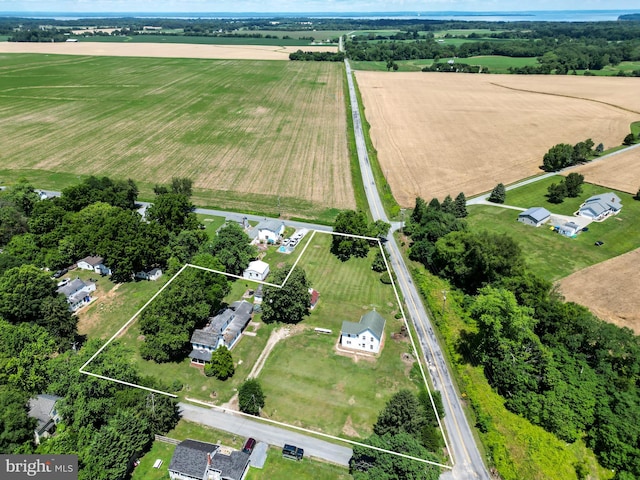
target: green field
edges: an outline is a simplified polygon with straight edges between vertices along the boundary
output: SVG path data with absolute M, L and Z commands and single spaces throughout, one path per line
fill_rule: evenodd
M 368 436 L 379 413 L 390 396 L 401 388 L 416 388 L 407 376 L 411 365 L 401 362 L 402 353 L 413 353 L 411 345 L 407 340 L 393 340 L 391 333 L 399 331 L 404 322 L 393 318 L 398 308 L 391 286 L 382 284 L 377 273 L 371 270 L 372 251 L 368 259 L 353 259 L 342 263 L 329 252 L 330 236 L 317 233 L 300 262 L 313 286 L 320 294 L 319 303 L 308 318 L 301 323 L 307 327 L 303 332 L 277 343 L 259 376 L 267 398 L 263 413 L 267 417 L 334 435 L 360 438 Z M 336 354 L 335 348 L 343 320 L 358 321 L 362 315 L 374 308 L 386 319 L 384 346 L 379 357 L 374 361 L 361 360 L 355 363 L 351 357 Z M 314 333 L 314 327 L 332 329 L 331 335 Z
M 286 39 L 278 38 L 271 38 L 231 37 L 197 36 L 174 35 L 152 34 L 140 34 L 142 35 L 122 36 L 96 36 L 78 37 L 79 41 L 86 42 L 121 43 L 170 43 L 193 44 L 230 45 L 256 45 L 279 46 L 307 46 L 311 44 L 309 40 L 302 40 L 295 38 Z
M 152 185 L 169 181 L 174 175 L 194 178 L 193 202 L 201 206 L 332 221 L 339 208 L 355 207 L 350 175 L 343 175 L 349 168 L 343 88 L 343 67 L 341 63 L 64 56 L 16 54 L 0 56 L 1 137 L 4 145 L 0 153 L 0 178 L 6 185 L 24 176 L 38 188 L 61 189 L 90 174 L 137 180 L 143 200 L 152 198 Z
M 640 219 L 640 202 L 633 200 L 631 195 L 621 192 L 615 192 L 622 200 L 623 208 L 619 214 L 604 221 L 590 223 L 588 232 L 583 232 L 575 238 L 564 237 L 543 226 L 536 228 L 517 222 L 518 211 L 485 205 L 469 206 L 468 222 L 473 229 L 485 229 L 493 232 L 509 234 L 519 243 L 529 266 L 533 272 L 548 280 L 555 281 L 583 268 L 617 256 L 640 247 L 640 237 L 636 234 Z M 560 177 L 552 177 L 507 192 L 506 204 L 523 207 L 542 206 L 553 213 L 571 216 L 588 196 L 612 190 L 601 187 L 587 184 L 583 186 L 583 193 L 577 199 L 566 199 L 562 204 L 556 205 L 548 203 L 544 195 L 549 184 L 558 181 Z M 595 241 L 603 241 L 604 245 L 600 247 L 593 246 Z
M 472 65 L 480 65 L 489 68 L 490 73 L 509 73 L 509 67 L 513 67 L 516 68 L 526 66 L 534 66 L 538 64 L 536 57 L 511 57 L 492 55 L 494 56 L 477 56 L 457 59 L 460 63 L 464 63 Z

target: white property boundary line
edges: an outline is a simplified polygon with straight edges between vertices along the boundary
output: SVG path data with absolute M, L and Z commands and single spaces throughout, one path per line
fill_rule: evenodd
M 453 459 L 441 421 L 439 417 L 431 391 L 418 352 L 414 338 L 407 320 L 389 264 L 381 242 L 379 238 L 333 232 L 326 232 L 319 230 L 313 230 L 311 236 L 297 258 L 282 284 L 278 285 L 267 282 L 251 280 L 255 283 L 281 288 L 285 285 L 293 271 L 311 243 L 316 233 L 324 233 L 362 239 L 369 241 L 376 241 L 381 252 L 388 272 L 397 302 L 410 338 L 415 357 L 418 363 L 424 384 L 428 393 L 432 407 L 450 459 Z M 188 267 L 194 268 L 239 279 L 244 279 L 244 277 L 187 263 L 157 292 L 102 346 L 80 367 L 79 372 L 90 376 L 163 395 L 177 399 L 177 395 L 113 378 L 93 373 L 85 370 L 88 365 L 114 340 L 133 323 L 136 319 L 146 308 L 159 295 Z M 188 399 L 189 402 L 198 404 L 224 412 L 239 415 L 269 423 L 337 441 L 371 449 L 451 470 L 452 466 L 373 446 L 351 440 L 261 417 L 256 417 L 246 413 L 217 406 L 193 399 Z

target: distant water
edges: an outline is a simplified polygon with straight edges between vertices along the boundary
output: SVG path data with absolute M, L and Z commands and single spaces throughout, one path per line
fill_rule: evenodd
M 531 21 L 572 22 L 614 21 L 621 15 L 633 13 L 640 13 L 640 10 L 575 10 L 535 11 L 529 11 L 507 12 L 503 11 L 489 12 L 465 12 L 455 11 L 433 12 L 331 12 L 262 13 L 258 12 L 235 13 L 231 12 L 111 12 L 86 13 L 66 12 L 0 12 L 0 16 L 30 18 L 46 18 L 60 20 L 75 20 L 85 18 L 117 18 L 126 17 L 149 18 L 248 18 L 271 18 L 275 17 L 288 18 L 304 17 L 315 18 L 339 18 L 372 19 L 388 18 L 399 19 L 424 19 L 505 22 Z

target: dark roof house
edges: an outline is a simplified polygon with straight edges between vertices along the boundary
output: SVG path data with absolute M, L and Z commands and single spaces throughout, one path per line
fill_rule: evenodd
M 55 431 L 55 426 L 61 419 L 56 408 L 56 403 L 62 398 L 54 395 L 42 394 L 29 400 L 29 416 L 37 420 L 37 425 L 34 434 L 36 444 L 39 444 L 41 439 L 51 436 Z
M 177 445 L 168 468 L 171 480 L 209 479 L 234 480 L 242 480 L 248 467 L 250 455 L 244 452 L 227 449 L 218 445 L 187 439 Z

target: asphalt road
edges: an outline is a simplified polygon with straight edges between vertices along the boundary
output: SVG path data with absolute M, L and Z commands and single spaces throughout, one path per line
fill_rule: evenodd
M 445 415 L 444 422 L 447 434 L 447 441 L 454 465 L 453 470 L 443 473 L 440 478 L 460 480 L 481 479 L 489 480 L 490 477 L 478 449 L 470 427 L 461 405 L 460 400 L 446 363 L 419 294 L 414 284 L 394 237 L 390 235 L 386 246 L 392 266 L 397 276 L 397 284 L 401 291 L 407 307 L 407 315 L 415 326 L 432 381 L 435 388 L 441 391 Z M 374 220 L 389 221 L 383 208 L 373 177 L 364 139 L 358 105 L 349 62 L 345 60 L 357 149 L 365 190 Z
M 268 424 L 242 416 L 223 412 L 218 410 L 201 407 L 185 403 L 178 403 L 184 419 L 244 437 L 251 437 L 255 439 L 281 448 L 285 443 L 292 444 L 304 449 L 305 457 L 311 457 L 347 467 L 352 454 L 352 449 L 344 446 L 332 443 L 307 435 Z M 211 439 L 214 443 L 216 439 Z

